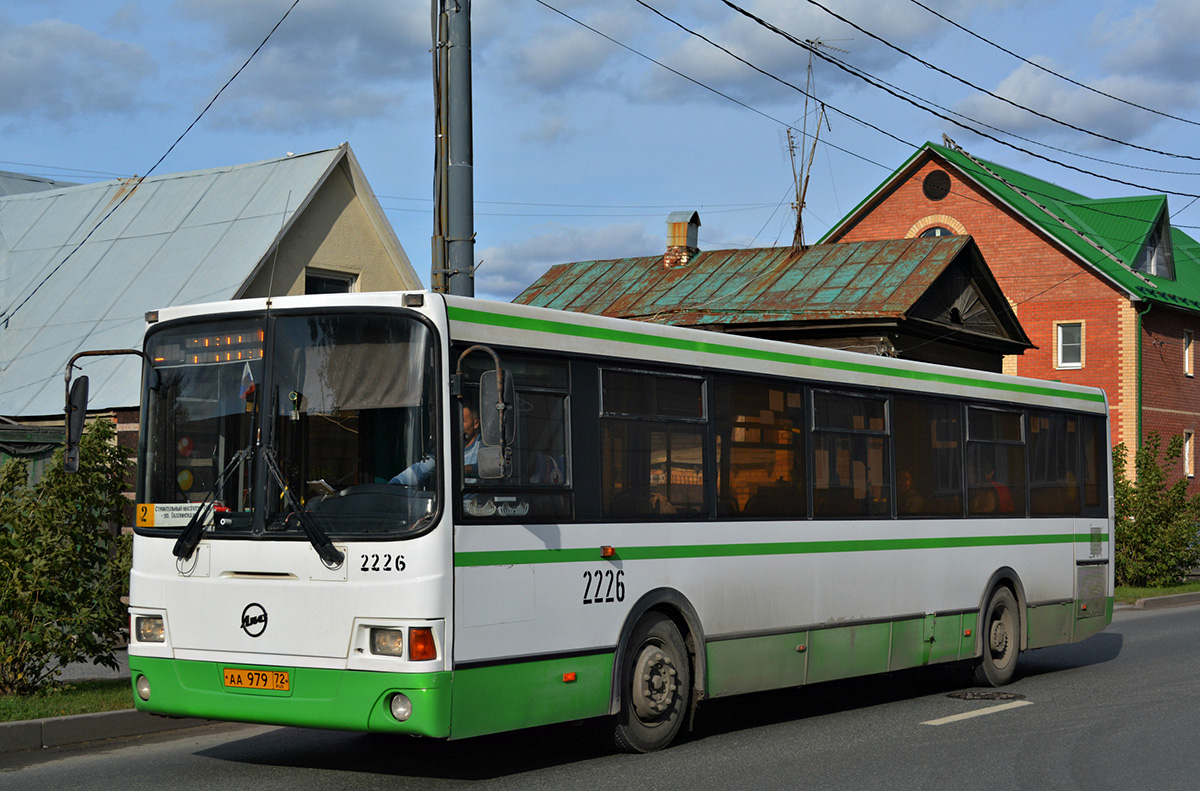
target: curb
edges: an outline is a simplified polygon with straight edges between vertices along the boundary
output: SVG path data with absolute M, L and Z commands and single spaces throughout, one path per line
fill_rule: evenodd
M 189 718 L 173 718 L 158 716 L 132 709 L 107 712 L 0 723 L 0 754 L 76 744 L 118 737 L 148 734 L 209 724 L 209 720 Z
M 1132 606 L 1137 609 L 1156 609 L 1195 604 L 1200 602 L 1200 592 L 1171 595 L 1139 599 Z

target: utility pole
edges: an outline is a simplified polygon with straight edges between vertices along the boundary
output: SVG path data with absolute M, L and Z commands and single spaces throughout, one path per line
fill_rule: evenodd
M 432 246 L 431 291 L 474 297 L 473 148 L 471 62 L 470 0 L 432 0 L 434 43 L 435 139 L 435 204 Z

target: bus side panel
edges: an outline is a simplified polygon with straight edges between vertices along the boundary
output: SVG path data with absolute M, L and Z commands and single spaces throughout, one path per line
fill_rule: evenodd
M 451 735 L 456 739 L 542 725 L 597 717 L 608 713 L 613 663 L 613 653 L 588 655 L 460 669 L 454 672 Z

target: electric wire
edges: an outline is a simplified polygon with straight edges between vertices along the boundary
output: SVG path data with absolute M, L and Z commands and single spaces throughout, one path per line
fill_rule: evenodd
M 1021 55 L 971 30 L 927 5 L 919 0 L 909 0 L 911 2 L 963 32 L 999 50 L 1028 65 L 1078 87 L 1101 96 L 1150 113 L 1191 125 L 1200 126 L 1200 122 L 1175 115 L 1139 104 L 1088 85 L 1053 70 Z
M 294 0 L 290 6 L 245 61 L 214 95 L 196 117 L 143 176 L 130 179 L 132 185 L 109 210 L 46 276 L 16 305 L 0 314 L 0 320 L 6 328 L 14 315 L 60 270 L 103 224 L 136 191 L 136 187 L 149 177 L 202 118 L 234 80 L 238 77 L 267 43 L 301 0 Z
M 917 56 L 867 30 L 815 0 L 805 1 L 886 46 L 928 68 L 992 98 L 1051 122 L 1108 142 L 1167 157 L 1200 161 L 1200 157 L 1164 151 L 1135 144 L 1078 126 L 1020 104 L 960 77 Z M 721 0 L 727 5 L 748 15 L 748 13 L 728 0 Z
M 849 69 L 812 46 L 728 0 L 720 0 L 727 6 L 787 40 L 855 76 L 882 91 L 947 122 L 954 124 L 982 137 L 1027 155 L 1082 174 L 1146 191 L 1169 194 L 1192 198 L 1200 197 L 1200 194 L 1171 189 L 1156 188 L 1083 169 L 1077 166 L 1062 162 L 1014 144 L 983 131 L 973 128 L 935 111 L 882 85 L 864 73 Z

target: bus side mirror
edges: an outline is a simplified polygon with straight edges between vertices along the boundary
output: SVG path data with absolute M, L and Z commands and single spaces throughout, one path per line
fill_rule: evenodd
M 515 396 L 513 380 L 510 371 L 503 371 L 503 394 L 498 391 L 496 372 L 485 372 L 480 378 L 480 422 L 482 443 L 486 446 L 509 446 L 515 441 L 516 431 Z
M 477 474 L 480 479 L 495 480 L 511 477 L 512 472 L 512 447 L 516 438 L 515 392 L 512 375 L 507 371 L 502 371 L 503 387 L 498 386 L 496 371 L 489 371 L 480 376 L 480 445 L 477 456 Z
M 79 445 L 86 417 L 89 384 L 87 376 L 79 376 L 72 384 L 66 408 L 66 438 L 64 460 L 64 471 L 68 473 L 74 473 L 78 471 L 79 457 Z

